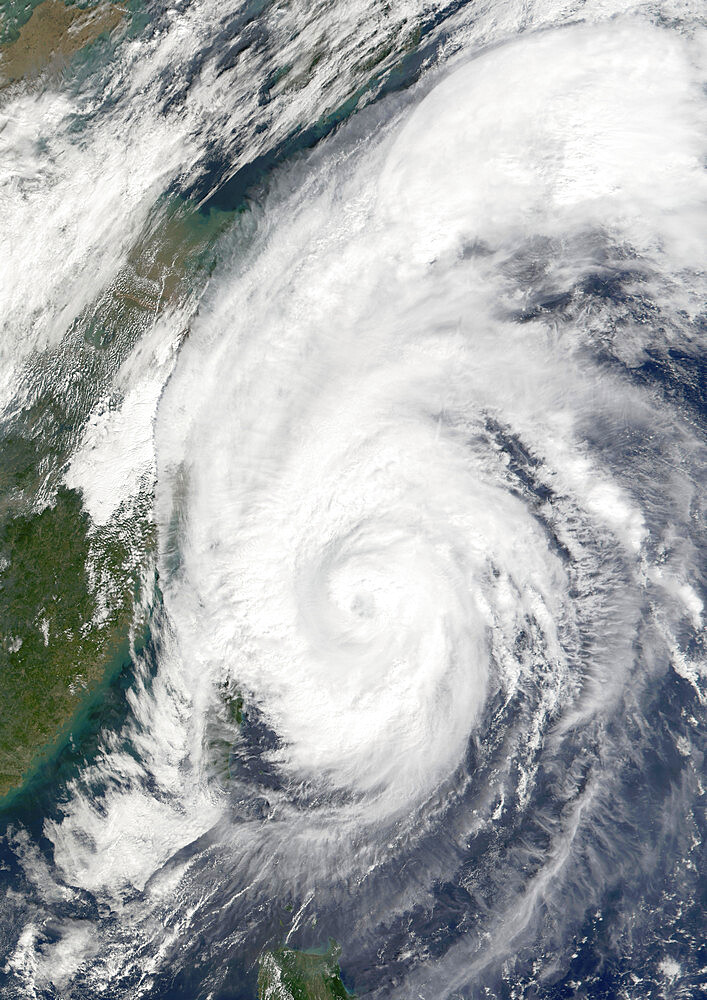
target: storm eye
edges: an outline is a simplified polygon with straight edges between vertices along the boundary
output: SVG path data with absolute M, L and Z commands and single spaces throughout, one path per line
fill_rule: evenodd
M 371 618 L 375 616 L 376 610 L 376 602 L 373 593 L 359 592 L 354 597 L 351 604 L 351 610 L 354 615 L 361 618 Z
M 108 0 L 0 0 L 0 797 L 0 875 L 0 999 L 225 1000 L 432 1000 L 697 997 L 704 985 L 704 731 L 704 540 L 697 511 L 704 492 L 705 112 L 705 18 L 698 0 L 315 0 L 186 0 L 174 3 Z

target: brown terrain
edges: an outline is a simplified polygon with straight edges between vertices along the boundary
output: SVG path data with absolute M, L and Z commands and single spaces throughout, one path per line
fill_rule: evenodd
M 116 28 L 126 13 L 125 9 L 115 4 L 105 3 L 89 9 L 66 5 L 62 0 L 44 0 L 33 12 L 31 17 L 22 27 L 18 38 L 0 47 L 0 89 L 20 80 L 33 78 L 46 72 L 61 70 L 75 53 L 104 33 Z

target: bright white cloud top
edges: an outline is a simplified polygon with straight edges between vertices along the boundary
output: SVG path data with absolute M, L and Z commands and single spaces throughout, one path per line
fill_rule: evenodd
M 247 940 L 267 893 L 330 912 L 362 904 L 350 933 L 367 955 L 374 927 L 392 927 L 455 872 L 468 889 L 486 868 L 464 869 L 464 852 L 477 836 L 495 844 L 483 924 L 428 962 L 422 931 L 393 984 L 370 996 L 455 996 L 532 932 L 542 906 L 550 942 L 564 919 L 576 921 L 610 868 L 626 876 L 634 861 L 611 841 L 620 771 L 633 752 L 635 706 L 669 669 L 699 685 L 702 667 L 692 638 L 702 625 L 699 552 L 693 535 L 703 444 L 686 414 L 634 375 L 659 329 L 675 351 L 694 348 L 690 324 L 701 307 L 707 228 L 705 164 L 705 34 L 691 24 L 680 32 L 647 11 L 592 6 L 583 20 L 539 8 L 522 34 L 505 5 L 460 27 L 448 54 L 414 88 L 361 111 L 332 137 L 276 174 L 249 245 L 229 240 L 179 351 L 185 317 L 163 321 L 125 381 L 125 403 L 110 420 L 94 414 L 67 474 L 98 522 L 114 500 L 110 468 L 131 492 L 146 477 L 154 482 L 162 605 L 154 625 L 156 667 L 145 662 L 124 734 L 111 737 L 45 828 L 61 878 L 113 906 L 121 926 L 96 944 L 75 933 L 76 970 L 90 950 L 91 974 L 150 997 L 154 974 L 178 954 L 183 938 L 213 940 L 216 908 L 229 926 L 228 946 Z M 224 692 L 243 695 L 260 743 L 224 715 Z M 230 786 L 214 778 L 215 737 L 234 742 Z M 29 967 L 25 980 L 42 982 L 55 952 L 46 948 L 46 967 Z M 646 307 L 644 320 L 625 303 L 632 297 Z M 619 298 L 597 291 L 597 281 L 622 291 Z M 586 833 L 608 828 L 598 847 Z M 414 880 L 393 878 L 409 862 Z

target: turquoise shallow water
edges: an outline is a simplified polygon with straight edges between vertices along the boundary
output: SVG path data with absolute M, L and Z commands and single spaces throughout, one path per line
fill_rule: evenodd
M 96 612 L 81 627 L 92 636 L 133 588 L 133 625 L 96 687 L 0 814 L 0 995 L 15 998 L 255 998 L 261 955 L 282 945 L 322 954 L 337 941 L 344 984 L 361 998 L 695 997 L 704 985 L 704 380 L 704 30 L 697 7 L 515 4 L 194 4 L 133 5 L 121 29 L 84 50 L 61 72 L 2 92 L 2 314 L 1 435 L 30 441 L 34 467 L 5 489 L 3 516 L 50 507 L 61 484 L 79 492 L 90 526 L 86 578 Z M 32 624 L 52 657 L 60 642 L 43 611 Z M 11 670 L 19 637 L 1 637 Z

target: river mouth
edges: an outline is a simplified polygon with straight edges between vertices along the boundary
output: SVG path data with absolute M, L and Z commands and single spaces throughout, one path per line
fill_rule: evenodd
M 3 674 L 8 703 L 2 747 L 13 767 L 3 815 L 2 989 L 24 997 L 441 997 L 684 996 L 699 982 L 704 686 L 701 486 L 703 462 L 704 40 L 696 15 L 585 8 L 584 12 L 447 5 L 380 12 L 377 6 L 295 8 L 194 3 L 178 9 L 130 7 L 120 31 L 87 40 L 57 76 L 14 82 L 2 99 L 9 167 L 2 189 L 10 286 L 3 294 L 8 326 L 2 387 L 7 423 L 2 517 Z

